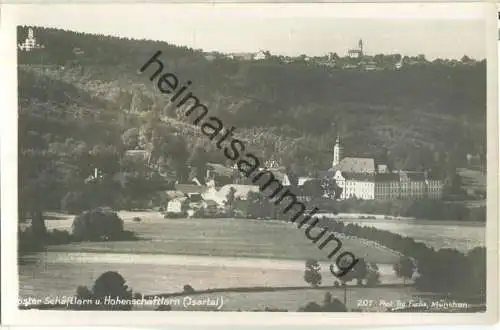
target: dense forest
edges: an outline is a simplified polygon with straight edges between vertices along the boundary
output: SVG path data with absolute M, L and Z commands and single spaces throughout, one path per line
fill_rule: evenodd
M 125 149 L 148 149 L 154 156 L 157 167 L 171 173 L 173 180 L 186 180 L 189 175 L 188 163 L 195 170 L 207 161 L 224 163 L 226 159 L 197 128 L 182 120 L 184 116 L 166 99 L 146 77 L 137 74 L 138 69 L 159 49 L 163 52 L 162 59 L 168 70 L 182 79 L 193 81 L 192 90 L 213 114 L 236 127 L 237 136 L 262 159 L 274 159 L 294 168 L 298 175 L 329 169 L 332 160 L 333 144 L 337 134 L 341 134 L 346 155 L 369 155 L 400 169 L 434 169 L 447 173 L 465 165 L 467 153 L 479 156 L 484 164 L 486 143 L 486 61 L 451 62 L 441 59 L 404 67 L 399 70 L 368 71 L 344 70 L 300 62 L 285 63 L 276 58 L 257 61 L 244 61 L 222 58 L 207 60 L 201 51 L 157 41 L 129 39 L 34 27 L 35 38 L 45 47 L 27 52 L 19 51 L 19 101 L 20 193 L 25 199 L 39 204 L 35 191 L 60 192 L 46 195 L 52 206 L 58 205 L 66 192 L 77 189 L 96 166 L 110 176 L 124 167 L 122 156 Z M 27 35 L 28 27 L 18 27 L 18 43 L 22 43 Z M 135 165 L 138 173 L 151 179 L 149 174 Z
M 365 72 L 334 69 L 300 63 L 280 63 L 273 59 L 261 61 L 240 61 L 223 58 L 208 62 L 201 51 L 157 41 L 123 39 L 100 35 L 92 35 L 45 28 L 34 28 L 35 36 L 46 48 L 19 55 L 19 60 L 22 70 L 34 70 L 33 65 L 45 65 L 41 73 L 55 80 L 63 81 L 89 93 L 93 97 L 108 99 L 115 111 L 158 112 L 170 118 L 180 118 L 167 105 L 168 100 L 156 90 L 146 77 L 137 75 L 137 70 L 158 50 L 163 50 L 162 58 L 168 69 L 182 79 L 193 81 L 192 91 L 209 107 L 211 112 L 238 128 L 239 132 L 265 153 L 262 157 L 282 159 L 284 163 L 292 162 L 318 169 L 326 169 L 331 161 L 332 144 L 337 133 L 342 135 L 347 154 L 389 154 L 397 167 L 413 168 L 428 164 L 439 158 L 454 158 L 454 162 L 464 161 L 466 153 L 484 154 L 486 133 L 486 62 L 482 61 L 460 65 L 448 65 L 446 61 L 438 60 L 426 64 L 404 67 L 400 70 Z M 27 27 L 18 27 L 19 43 L 27 34 Z M 65 99 L 59 100 L 56 92 L 51 101 L 61 104 Z

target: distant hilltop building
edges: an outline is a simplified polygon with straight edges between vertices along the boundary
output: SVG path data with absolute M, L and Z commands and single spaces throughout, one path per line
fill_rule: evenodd
M 439 178 L 434 177 L 427 172 L 398 171 L 390 172 L 386 164 L 377 164 L 373 158 L 343 157 L 343 149 L 340 138 L 338 136 L 334 148 L 332 167 L 325 175 L 335 180 L 338 186 L 342 188 L 342 193 L 340 199 L 344 199 L 355 198 L 368 200 L 417 199 L 439 199 L 442 197 L 443 183 Z
M 32 28 L 28 28 L 28 35 L 24 42 L 25 43 L 18 44 L 18 48 L 22 51 L 24 51 L 28 52 L 35 49 L 41 49 L 45 48 L 43 44 L 38 44 L 35 37 L 34 32 Z
M 228 54 L 229 59 L 242 60 L 250 61 L 255 60 L 263 60 L 269 58 L 271 54 L 270 53 L 269 51 L 262 51 L 262 50 L 256 53 L 232 53 Z
M 359 59 L 363 58 L 364 53 L 363 46 L 363 41 L 361 38 L 358 43 L 358 48 L 350 49 L 348 51 L 348 57 L 352 58 L 356 58 Z

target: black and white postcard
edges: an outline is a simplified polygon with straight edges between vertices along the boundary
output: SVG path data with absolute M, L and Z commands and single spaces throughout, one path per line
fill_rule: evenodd
M 2 8 L 2 73 L 5 84 L 2 100 L 2 315 L 6 325 L 298 324 L 494 323 L 498 308 L 498 209 L 497 12 L 494 4 L 371 3 L 247 4 L 82 3 L 78 4 L 7 5 Z

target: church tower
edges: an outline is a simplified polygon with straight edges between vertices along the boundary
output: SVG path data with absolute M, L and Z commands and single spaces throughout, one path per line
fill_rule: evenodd
M 339 164 L 343 156 L 342 153 L 343 153 L 343 149 L 341 145 L 340 138 L 340 136 L 337 136 L 336 141 L 334 148 L 334 154 L 333 158 L 332 167 L 334 167 Z

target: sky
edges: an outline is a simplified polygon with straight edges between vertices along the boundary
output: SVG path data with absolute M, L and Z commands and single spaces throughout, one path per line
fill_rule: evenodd
M 101 5 L 89 4 L 56 5 L 17 5 L 15 15 L 17 24 L 62 28 L 77 31 L 166 41 L 172 44 L 210 51 L 231 52 L 255 52 L 268 49 L 273 54 L 292 56 L 303 54 L 310 56 L 321 56 L 333 51 L 345 56 L 348 49 L 356 47 L 359 39 L 363 39 L 366 53 L 373 55 L 381 53 L 398 53 L 412 56 L 424 53 L 428 59 L 441 58 L 460 58 L 465 54 L 476 59 L 486 58 L 484 7 L 479 4 L 367 4 L 318 3 L 314 4 L 158 4 L 114 4 Z

